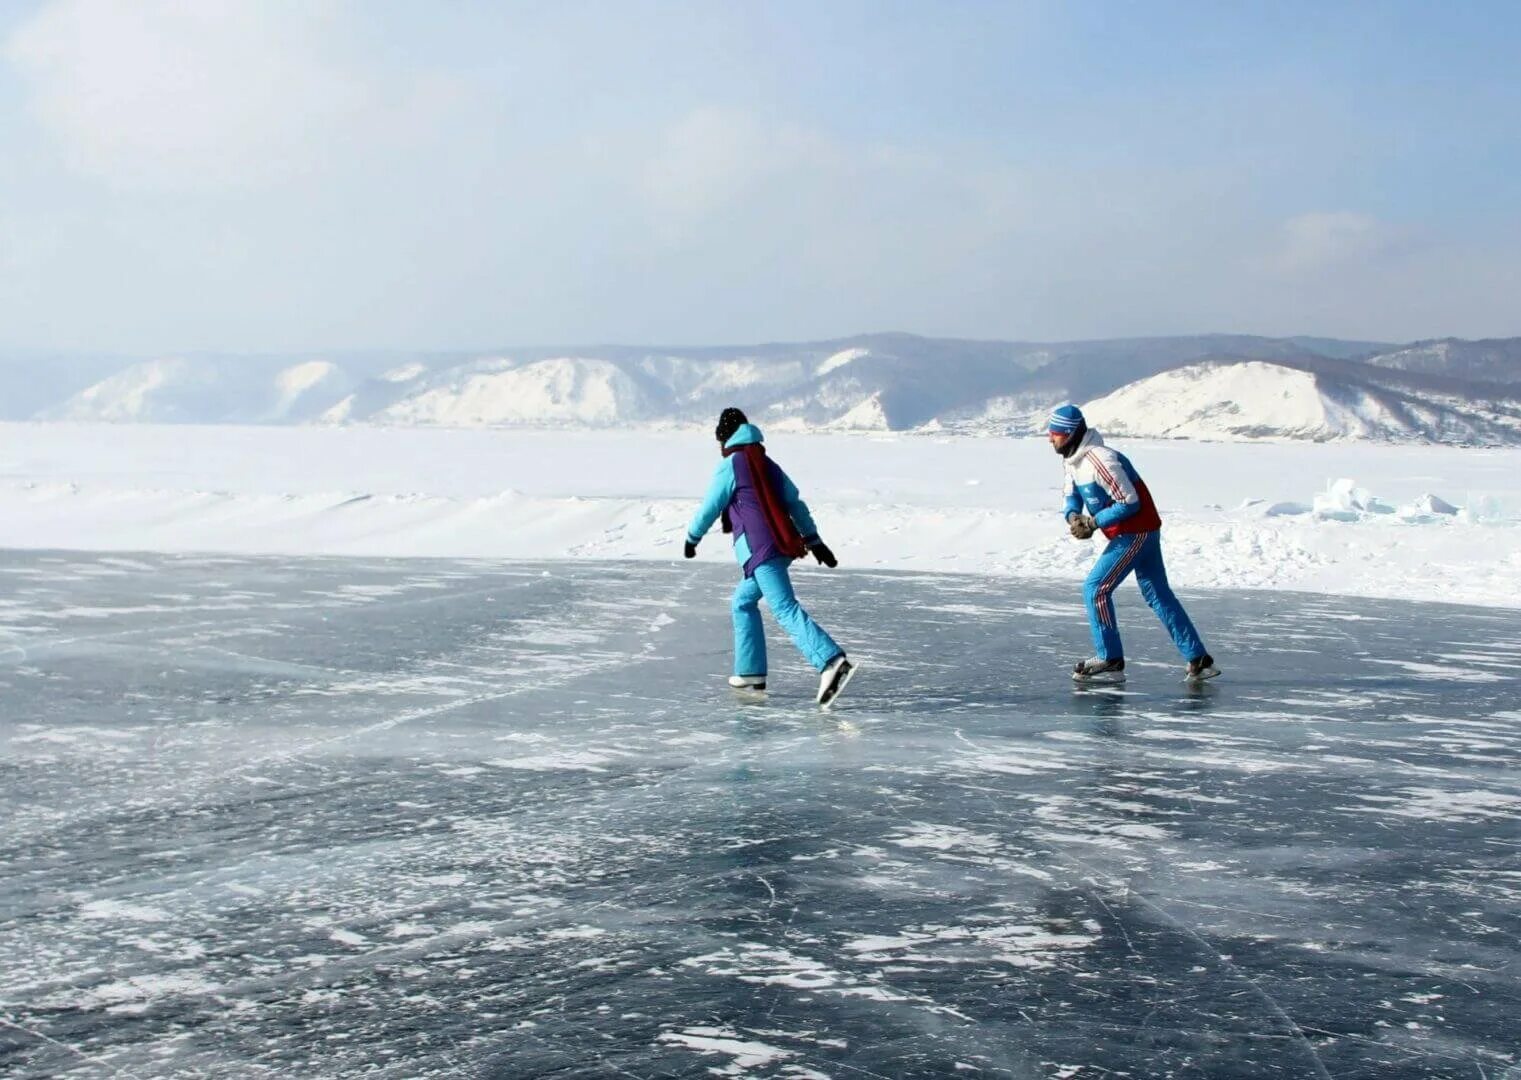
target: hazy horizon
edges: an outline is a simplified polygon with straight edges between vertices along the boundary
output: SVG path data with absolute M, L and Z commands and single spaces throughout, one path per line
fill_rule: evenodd
M 0 360 L 44 356 L 72 359 L 115 359 L 141 361 L 182 357 L 270 358 L 319 356 L 358 357 L 480 356 L 517 351 L 530 352 L 548 350 L 626 350 L 717 351 L 750 348 L 784 348 L 843 343 L 864 339 L 895 337 L 985 345 L 1009 344 L 1029 347 L 1214 338 L 1246 338 L 1270 341 L 1323 341 L 1343 344 L 1400 347 L 1450 339 L 1472 341 L 1509 340 L 1521 334 L 1493 339 L 1464 338 L 1448 335 L 1384 341 L 1300 333 L 1251 333 L 1221 330 L 1059 339 L 1039 339 L 1028 337 L 990 338 L 959 335 L 931 335 L 899 330 L 872 330 L 855 333 L 832 334 L 810 339 L 769 338 L 743 341 L 696 341 L 684 343 L 665 341 L 548 341 L 495 343 L 446 347 L 432 346 L 344 345 L 321 347 L 295 345 L 276 349 L 156 349 L 126 350 L 0 346 Z

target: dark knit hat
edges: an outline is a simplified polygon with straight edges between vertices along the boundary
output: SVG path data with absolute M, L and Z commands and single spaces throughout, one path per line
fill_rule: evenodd
M 721 413 L 715 431 L 716 438 L 721 443 L 726 443 L 740 427 L 748 422 L 746 415 L 738 407 L 727 407 Z

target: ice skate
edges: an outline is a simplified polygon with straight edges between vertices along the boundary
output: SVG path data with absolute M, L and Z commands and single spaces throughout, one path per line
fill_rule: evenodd
M 1219 675 L 1220 671 L 1215 665 L 1214 659 L 1206 652 L 1201 656 L 1189 661 L 1187 667 L 1185 675 L 1185 682 L 1196 685 Z
M 1116 683 L 1123 682 L 1125 678 L 1124 672 L 1125 664 L 1123 659 L 1106 659 L 1096 656 L 1076 663 L 1071 676 L 1075 682 L 1082 684 Z
M 767 684 L 765 675 L 730 675 L 728 679 L 728 686 L 739 692 L 765 692 Z
M 817 701 L 820 706 L 827 706 L 841 693 L 853 675 L 856 666 L 842 653 L 827 665 L 821 674 Z

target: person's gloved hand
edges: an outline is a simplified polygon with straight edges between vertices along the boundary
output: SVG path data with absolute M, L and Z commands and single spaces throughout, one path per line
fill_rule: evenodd
M 690 559 L 695 558 L 697 553 L 697 546 L 688 539 L 684 543 L 683 553 L 685 558 Z
M 1091 538 L 1096 530 L 1094 519 L 1085 515 L 1073 515 L 1069 520 L 1069 530 L 1074 539 L 1085 540 Z
M 814 556 L 819 563 L 831 568 L 837 567 L 838 561 L 828 546 L 820 540 L 815 540 L 807 545 L 808 549 Z

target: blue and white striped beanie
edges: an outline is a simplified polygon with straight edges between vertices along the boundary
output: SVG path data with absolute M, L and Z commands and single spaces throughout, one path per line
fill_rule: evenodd
M 1071 433 L 1086 425 L 1083 415 L 1078 407 L 1072 404 L 1064 404 L 1052 410 L 1048 420 L 1048 432 Z

